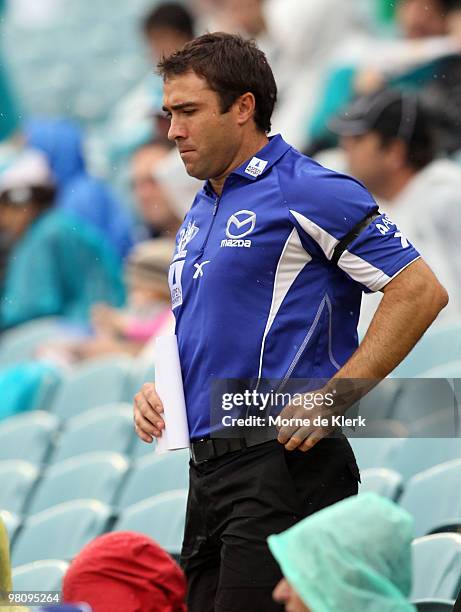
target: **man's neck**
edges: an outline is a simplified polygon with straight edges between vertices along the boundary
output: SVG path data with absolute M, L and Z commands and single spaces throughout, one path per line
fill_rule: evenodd
M 375 194 L 378 197 L 391 202 L 398 197 L 400 193 L 404 190 L 417 173 L 413 168 L 407 167 L 391 175 L 388 179 Z
M 210 179 L 210 182 L 214 190 L 219 197 L 221 195 L 226 178 L 237 168 L 242 165 L 245 161 L 258 153 L 270 141 L 265 133 L 255 132 L 252 136 L 246 139 L 244 143 L 226 169 L 220 176 Z

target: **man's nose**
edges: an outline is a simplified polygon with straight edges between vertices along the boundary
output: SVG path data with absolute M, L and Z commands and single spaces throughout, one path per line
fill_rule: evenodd
M 172 118 L 171 121 L 168 133 L 168 139 L 171 141 L 175 141 L 178 139 L 185 139 L 187 135 L 184 125 L 177 119 Z

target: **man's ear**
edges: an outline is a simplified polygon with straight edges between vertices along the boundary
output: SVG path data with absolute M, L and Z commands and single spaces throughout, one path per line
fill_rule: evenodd
M 235 103 L 235 107 L 237 116 L 237 121 L 239 125 L 244 125 L 254 117 L 256 103 L 254 95 L 250 92 L 246 92 L 237 99 Z

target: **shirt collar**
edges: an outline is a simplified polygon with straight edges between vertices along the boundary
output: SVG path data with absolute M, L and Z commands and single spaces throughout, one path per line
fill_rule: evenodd
M 243 164 L 232 171 L 230 175 L 235 174 L 247 179 L 247 180 L 254 181 L 267 172 L 291 147 L 289 144 L 284 141 L 280 134 L 269 137 L 269 142 L 251 158 L 246 160 Z M 203 187 L 208 196 L 214 194 L 208 179 Z
M 291 146 L 284 141 L 280 134 L 269 137 L 269 142 L 251 158 L 245 161 L 242 165 L 235 169 L 232 173 L 252 181 L 257 179 L 268 171 L 291 147 Z

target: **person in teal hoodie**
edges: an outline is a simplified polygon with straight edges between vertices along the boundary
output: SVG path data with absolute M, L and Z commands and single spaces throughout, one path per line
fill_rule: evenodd
M 53 207 L 55 190 L 50 180 L 44 176 L 40 177 L 40 165 L 31 153 L 25 153 L 0 179 L 0 228 L 15 241 L 9 256 L 0 303 L 0 329 L 6 329 L 35 318 L 57 315 L 79 323 L 88 322 L 90 308 L 94 303 L 103 302 L 116 306 L 124 305 L 124 293 L 119 259 L 111 248 L 93 228 L 76 217 Z
M 413 519 L 407 512 L 389 500 L 372 493 L 365 493 L 358 496 L 352 496 L 314 514 L 282 533 L 268 537 L 269 547 L 280 566 L 285 578 L 277 585 L 273 595 L 277 602 L 285 604 L 285 609 L 295 612 L 416 612 L 416 608 L 408 599 L 411 587 L 411 543 L 413 535 Z

